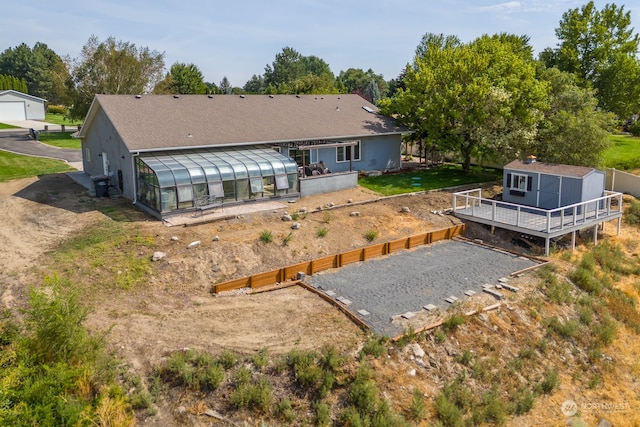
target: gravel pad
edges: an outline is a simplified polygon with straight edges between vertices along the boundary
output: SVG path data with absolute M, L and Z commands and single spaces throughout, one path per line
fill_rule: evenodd
M 432 304 L 440 308 L 445 308 L 450 304 L 446 301 L 449 297 L 466 298 L 465 291 L 471 290 L 481 293 L 483 284 L 496 284 L 499 278 L 506 277 L 515 272 L 537 265 L 536 261 L 505 252 L 464 241 L 447 240 L 363 262 L 351 264 L 344 267 L 319 273 L 307 279 L 308 283 L 321 290 L 335 293 L 333 297 L 338 301 L 347 299 L 349 303 L 347 309 L 357 315 L 368 324 L 374 333 L 391 337 L 402 333 L 398 326 L 392 324 L 392 317 L 422 310 L 424 306 Z M 364 316 L 358 313 L 361 309 L 369 313 Z

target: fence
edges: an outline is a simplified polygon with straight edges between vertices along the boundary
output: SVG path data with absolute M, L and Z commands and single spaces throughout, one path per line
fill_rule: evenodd
M 640 176 L 635 175 L 611 168 L 606 171 L 606 188 L 612 191 L 624 193 L 632 195 L 637 198 L 640 197 Z
M 328 256 L 249 276 L 220 283 L 213 285 L 213 292 L 218 293 L 248 287 L 255 289 L 294 279 L 301 273 L 308 275 L 333 268 L 338 268 L 350 264 L 393 253 L 401 250 L 408 249 L 446 239 L 450 239 L 463 233 L 465 229 L 464 223 L 444 229 L 436 230 L 421 234 L 377 244 Z

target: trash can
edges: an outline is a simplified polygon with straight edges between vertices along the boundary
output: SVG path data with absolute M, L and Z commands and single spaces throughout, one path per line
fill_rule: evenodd
M 104 176 L 98 176 L 92 178 L 94 184 L 96 197 L 107 197 L 108 195 L 108 177 Z

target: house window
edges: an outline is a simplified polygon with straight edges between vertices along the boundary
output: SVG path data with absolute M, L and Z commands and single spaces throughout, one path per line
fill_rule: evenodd
M 351 146 L 339 147 L 336 148 L 336 162 L 344 162 L 352 160 L 355 161 L 360 161 L 360 141 L 356 142 L 358 143 L 353 147 L 353 159 L 351 159 Z

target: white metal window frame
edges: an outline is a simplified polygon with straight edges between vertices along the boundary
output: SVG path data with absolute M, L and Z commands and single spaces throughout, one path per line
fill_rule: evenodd
M 336 147 L 336 163 L 341 163 L 348 162 L 351 160 L 347 157 L 351 154 L 351 146 L 346 146 L 344 147 Z M 357 144 L 353 146 L 354 148 L 354 156 L 353 161 L 361 161 L 361 152 L 360 141 L 357 141 Z
M 527 191 L 527 185 L 528 175 L 520 174 L 516 173 L 512 173 L 511 175 L 511 179 L 510 188 L 515 190 L 522 191 Z

